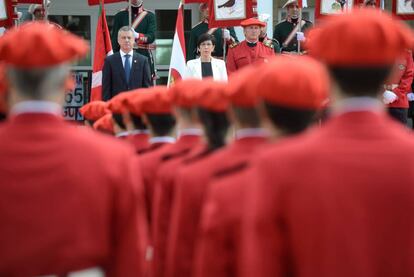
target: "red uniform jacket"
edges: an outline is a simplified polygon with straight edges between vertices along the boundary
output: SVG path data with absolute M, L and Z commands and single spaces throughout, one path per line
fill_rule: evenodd
M 386 84 L 397 86 L 391 90 L 398 96 L 397 100 L 386 106 L 394 108 L 408 108 L 409 106 L 407 97 L 407 93 L 411 92 L 411 85 L 413 80 L 414 72 L 414 68 L 413 61 L 412 52 L 407 50 L 404 54 L 404 56 L 399 59 L 396 64 L 392 78 Z
M 229 74 L 243 67 L 256 62 L 262 62 L 271 57 L 275 55 L 274 50 L 270 47 L 266 46 L 261 42 L 257 42 L 256 46 L 252 47 L 248 46 L 246 41 L 242 41 L 239 45 L 229 49 L 227 58 L 226 62 L 227 66 L 227 70 Z
M 245 162 L 244 166 L 238 166 L 234 170 L 223 177 L 219 177 L 211 182 L 207 198 L 203 207 L 200 228 L 200 235 L 196 248 L 194 277 L 207 277 L 211 276 L 220 277 L 227 277 L 238 276 L 237 269 L 237 256 L 239 252 L 240 234 L 241 224 L 243 211 L 244 193 L 246 185 L 253 180 L 251 171 L 246 168 L 247 164 Z
M 236 141 L 228 147 L 218 151 L 208 156 L 181 168 L 176 178 L 176 194 L 172 208 L 171 221 L 171 225 L 167 250 L 167 277 L 191 276 L 194 258 L 194 250 L 198 233 L 200 216 L 205 194 L 212 174 L 223 168 L 230 167 L 250 158 L 252 151 L 263 144 L 267 139 L 263 137 L 247 137 Z
M 257 171 L 257 184 L 248 187 L 246 194 L 245 223 L 243 223 L 243 247 L 241 269 L 244 276 L 316 276 L 413 276 L 414 272 L 414 220 L 414 175 L 412 171 L 414 164 L 414 139 L 405 129 L 383 115 L 368 112 L 349 112 L 331 119 L 321 128 L 268 150 L 255 166 Z
M 176 149 L 175 154 L 165 155 L 166 160 L 161 164 L 156 176 L 154 195 L 152 225 L 152 236 L 154 251 L 154 257 L 152 265 L 152 276 L 162 277 L 165 273 L 165 259 L 167 243 L 167 238 L 169 230 L 170 216 L 174 193 L 174 177 L 182 163 L 185 159 L 200 151 L 204 148 L 204 144 L 200 143 L 201 136 L 198 140 L 178 140 L 177 144 L 181 141 L 187 143 L 183 143 Z
M 106 272 L 106 276 L 143 276 L 144 250 L 146 243 L 146 228 L 141 177 L 133 149 L 114 139 L 93 133 L 92 131 L 70 126 L 61 119 L 51 114 L 27 114 L 19 114 L 0 127 L 0 223 L 0 276 L 34 276 L 65 273 L 93 267 L 102 267 Z
M 172 143 L 158 142 L 150 145 L 150 147 L 144 150 L 139 157 L 140 163 L 140 167 L 142 171 L 145 195 L 145 199 L 147 215 L 148 223 L 149 221 L 150 232 L 151 234 L 151 226 L 153 194 L 153 190 L 156 173 L 161 162 L 161 158 L 168 150 L 173 144 Z
M 150 146 L 149 143 L 149 135 L 145 133 L 140 133 L 136 134 L 133 134 L 128 136 L 128 140 L 132 143 L 135 148 L 137 153 L 139 153 L 144 150 L 148 148 Z

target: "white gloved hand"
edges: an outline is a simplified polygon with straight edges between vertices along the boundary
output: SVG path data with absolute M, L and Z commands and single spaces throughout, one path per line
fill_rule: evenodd
M 407 94 L 408 101 L 411 101 L 409 102 L 414 101 L 414 93 L 412 92 L 411 92 Z
M 304 42 L 306 39 L 306 38 L 303 32 L 296 32 L 296 37 L 298 41 Z
M 136 38 L 137 40 L 140 36 L 140 34 L 134 30 L 133 31 L 135 40 Z
M 398 97 L 394 92 L 387 90 L 383 93 L 383 100 L 384 104 L 390 104 L 397 100 L 398 98 Z
M 223 37 L 225 40 L 229 40 L 231 38 L 230 33 L 231 32 L 227 29 L 223 29 Z

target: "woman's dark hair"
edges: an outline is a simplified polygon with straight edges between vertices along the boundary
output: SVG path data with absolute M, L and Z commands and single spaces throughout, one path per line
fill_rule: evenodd
M 294 134 L 299 133 L 305 130 L 313 120 L 316 113 L 316 110 L 299 109 L 283 107 L 275 105 L 265 102 L 264 105 L 267 113 L 270 119 L 275 126 L 279 128 L 283 131 L 288 134 Z
M 147 117 L 150 125 L 155 136 L 165 136 L 170 134 L 174 128 L 176 123 L 175 117 L 171 114 L 147 114 Z
M 201 44 L 206 41 L 211 41 L 214 47 L 216 44 L 216 40 L 214 36 L 210 34 L 206 33 L 202 34 L 198 39 L 197 43 L 197 47 L 200 47 Z
M 373 67 L 335 67 L 331 66 L 329 69 L 331 75 L 336 82 L 340 88 L 346 95 L 359 97 L 360 96 L 365 96 L 376 97 L 379 91 L 381 86 L 386 80 L 390 73 L 392 68 L 391 66 Z
M 229 121 L 225 112 L 213 112 L 202 108 L 198 108 L 197 110 L 199 118 L 205 129 L 205 131 L 208 141 L 209 146 L 209 150 L 213 151 L 225 145 L 225 139 L 228 129 L 230 125 Z

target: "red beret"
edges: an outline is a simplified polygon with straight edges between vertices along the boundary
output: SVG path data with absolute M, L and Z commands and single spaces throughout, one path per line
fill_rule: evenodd
M 169 89 L 165 86 L 155 86 L 150 88 L 138 90 L 135 92 L 133 97 L 127 99 L 127 101 L 129 106 L 134 106 L 136 110 L 140 110 L 142 113 L 151 114 L 168 114 L 172 112 L 171 98 L 169 94 Z
M 183 80 L 176 83 L 170 89 L 171 100 L 174 105 L 179 107 L 188 108 L 193 107 L 197 105 L 199 96 L 201 91 L 204 84 L 204 80 L 194 79 L 186 79 L 188 80 Z
M 413 34 L 411 30 L 405 25 L 384 12 L 380 12 L 374 9 L 357 9 L 352 12 L 338 15 L 328 18 L 317 30 L 310 33 L 306 45 L 311 55 L 330 65 L 337 66 L 376 66 L 393 64 L 396 58 L 400 56 L 404 50 L 411 47 Z
M 111 112 L 121 114 L 128 111 L 127 100 L 127 99 L 129 96 L 130 92 L 121 92 L 108 101 L 108 107 Z
M 305 109 L 316 109 L 320 108 L 323 102 L 328 98 L 330 86 L 329 80 L 329 76 L 326 69 L 323 64 L 309 57 L 301 56 L 285 56 L 281 55 L 272 59 L 268 64 L 264 64 L 260 68 L 261 74 L 257 76 L 254 80 L 248 84 L 248 89 L 258 89 L 259 96 L 269 103 L 276 105 L 290 108 Z
M 242 27 L 245 27 L 255 25 L 262 27 L 265 27 L 266 25 L 265 23 L 256 18 L 250 18 L 245 20 L 244 20 L 240 23 Z
M 80 112 L 84 117 L 86 119 L 95 121 L 96 120 L 109 113 L 110 113 L 107 102 L 101 101 L 92 101 L 83 106 L 80 110 Z
M 252 89 L 245 85 L 252 80 L 251 79 L 255 74 L 259 74 L 259 70 L 254 66 L 247 66 L 238 71 L 230 76 L 229 83 L 227 88 L 226 93 L 231 103 L 235 106 L 247 108 L 255 107 L 257 103 L 258 99 L 258 89 Z
M 113 122 L 112 115 L 113 114 L 109 113 L 100 118 L 93 124 L 93 128 L 97 130 L 106 131 L 113 134 L 114 132 L 114 127 Z
M 203 84 L 200 89 L 198 101 L 197 105 L 202 108 L 215 112 L 225 112 L 229 106 L 229 102 L 226 93 L 227 83 L 214 81 L 215 80 L 208 78 L 210 79 L 203 79 Z
M 58 28 L 54 25 L 46 22 L 37 21 L 24 24 L 14 28 L 4 34 L 0 41 L 0 60 L 2 60 L 7 64 L 11 65 L 18 68 L 38 68 L 55 66 L 64 63 L 69 62 L 84 56 L 88 51 L 89 47 L 84 40 L 63 30 Z

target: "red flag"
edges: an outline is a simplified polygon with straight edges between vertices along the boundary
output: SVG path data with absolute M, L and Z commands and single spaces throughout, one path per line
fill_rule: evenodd
M 168 86 L 173 85 L 177 81 L 185 77 L 186 67 L 186 52 L 185 45 L 184 30 L 183 9 L 183 5 L 181 2 L 178 9 L 176 24 L 176 28 L 173 43 L 169 74 L 168 82 Z
M 210 1 L 208 0 L 184 0 L 183 2 L 184 4 L 197 3 L 207 3 Z
M 209 18 L 209 28 L 218 27 L 222 27 L 239 26 L 242 21 L 249 18 L 257 17 L 257 0 L 211 0 L 210 2 L 209 9 L 210 13 Z
M 18 4 L 43 4 L 43 0 L 17 0 Z
M 99 5 L 101 1 L 102 0 L 88 0 L 88 5 L 92 6 L 93 5 Z M 125 0 L 104 0 L 104 3 L 107 4 L 121 2 L 128 2 Z
M 410 20 L 414 19 L 414 0 L 392 0 L 392 13 L 400 18 L 400 19 L 405 20 Z
M 105 57 L 112 54 L 112 48 L 110 35 L 106 19 L 106 15 L 105 10 L 103 2 L 100 6 L 99 18 L 98 19 L 96 32 L 95 47 L 93 69 L 92 80 L 91 101 L 102 100 L 102 71 Z

